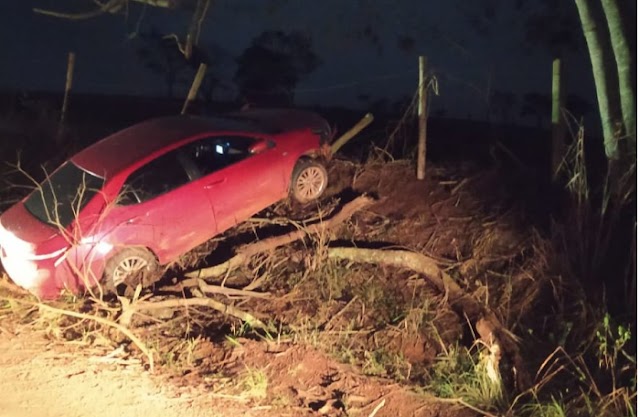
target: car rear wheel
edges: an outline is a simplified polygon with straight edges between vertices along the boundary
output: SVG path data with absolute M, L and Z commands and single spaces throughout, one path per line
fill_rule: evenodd
M 107 289 L 119 295 L 132 295 L 138 285 L 142 285 L 143 288 L 153 285 L 161 276 L 160 268 L 155 257 L 150 251 L 145 248 L 139 247 L 130 247 L 121 251 L 107 261 L 104 275 Z
M 316 161 L 308 159 L 304 159 L 299 161 L 294 170 L 292 177 L 291 190 L 291 194 L 294 199 L 301 203 L 307 203 L 320 197 L 326 189 L 328 182 L 328 174 L 324 166 L 320 163 Z

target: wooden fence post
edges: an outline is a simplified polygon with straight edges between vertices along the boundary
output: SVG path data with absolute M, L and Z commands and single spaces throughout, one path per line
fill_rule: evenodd
M 562 111 L 565 106 L 565 88 L 563 76 L 564 72 L 561 60 L 557 58 L 553 60 L 552 75 L 552 112 L 551 117 L 552 123 L 550 157 L 551 181 L 556 182 L 566 150 L 565 140 L 566 126 Z
M 181 112 L 182 115 L 186 114 L 188 106 L 196 97 L 201 84 L 205 74 L 207 68 L 207 64 L 201 63 L 195 76 L 190 89 L 187 97 L 183 105 Z
M 419 100 L 418 107 L 419 129 L 417 165 L 417 179 L 422 181 L 425 177 L 426 167 L 426 134 L 427 130 L 426 121 L 427 92 L 426 77 L 426 69 L 427 61 L 425 56 L 419 56 Z
M 57 135 L 56 141 L 59 143 L 62 139 L 64 131 L 64 125 L 66 121 L 66 116 L 68 107 L 69 97 L 73 82 L 73 75 L 75 63 L 75 52 L 68 52 L 68 61 L 64 94 L 62 106 L 60 116 Z

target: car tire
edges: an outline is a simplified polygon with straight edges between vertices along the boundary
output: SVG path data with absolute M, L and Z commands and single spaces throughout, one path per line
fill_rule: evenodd
M 161 273 L 158 262 L 154 254 L 144 247 L 129 247 L 122 250 L 112 257 L 107 261 L 104 273 L 104 280 L 107 290 L 118 295 L 132 295 L 138 285 L 141 284 L 143 288 L 149 287 L 159 280 Z
M 297 162 L 292 175 L 292 180 L 290 190 L 291 197 L 296 201 L 303 204 L 317 199 L 325 192 L 328 182 L 328 174 L 326 168 L 320 163 L 314 160 L 308 159 L 303 159 Z

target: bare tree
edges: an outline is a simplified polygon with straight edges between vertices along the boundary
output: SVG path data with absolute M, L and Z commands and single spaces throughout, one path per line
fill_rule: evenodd
M 212 0 L 109 0 L 102 2 L 98 0 L 88 1 L 92 6 L 91 10 L 79 12 L 72 12 L 66 11 L 62 12 L 37 8 L 33 8 L 33 12 L 57 18 L 61 18 L 71 20 L 84 20 L 94 18 L 108 13 L 113 14 L 121 14 L 128 15 L 129 7 L 130 3 L 136 3 L 144 7 L 149 6 L 170 9 L 175 9 L 188 10 L 192 12 L 191 22 L 184 37 L 184 41 L 180 42 L 177 35 L 168 35 L 176 38 L 179 45 L 179 49 L 187 59 L 190 59 L 194 46 L 197 45 L 204 19 L 211 5 Z

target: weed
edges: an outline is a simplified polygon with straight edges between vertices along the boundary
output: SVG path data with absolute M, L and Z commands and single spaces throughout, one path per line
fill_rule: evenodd
M 268 382 L 268 378 L 264 370 L 245 367 L 245 371 L 242 376 L 241 385 L 245 396 L 249 398 L 263 399 L 267 397 Z
M 617 373 L 622 370 L 629 369 L 629 365 L 633 365 L 634 370 L 636 363 L 636 359 L 624 349 L 632 337 L 629 325 L 618 325 L 615 332 L 613 329 L 612 320 L 609 314 L 605 314 L 599 327 L 596 333 L 598 362 L 600 367 L 611 371 L 612 385 L 615 392 L 618 377 Z M 630 363 L 627 364 L 621 364 L 622 357 Z
M 338 264 L 328 263 L 310 276 L 316 281 L 316 285 L 323 300 L 339 299 L 343 297 L 346 289 L 349 287 L 349 281 L 345 278 L 349 272 Z
M 523 406 L 520 411 L 520 414 L 524 417 L 567 417 L 566 405 L 552 397 L 550 402 L 540 402 L 536 400 Z
M 438 396 L 445 398 L 456 398 L 477 407 L 488 410 L 503 409 L 507 406 L 505 393 L 501 382 L 493 379 L 487 371 L 486 363 L 482 359 L 482 352 L 472 350 L 458 346 L 452 346 L 438 357 L 431 370 L 427 388 Z
M 410 374 L 411 366 L 401 354 L 389 351 L 383 348 L 372 351 L 373 352 L 364 351 L 364 362 L 362 366 L 362 370 L 365 375 L 380 376 L 390 376 L 397 380 L 407 380 Z

